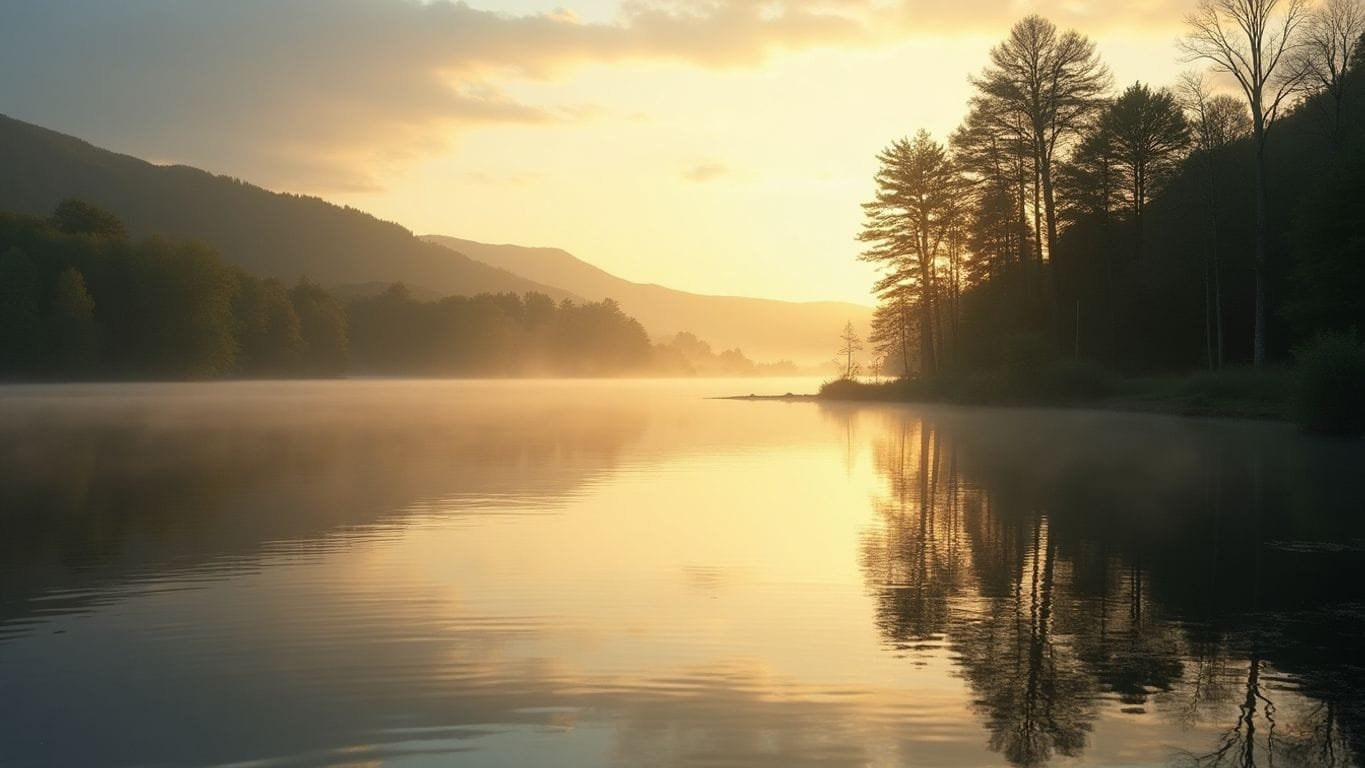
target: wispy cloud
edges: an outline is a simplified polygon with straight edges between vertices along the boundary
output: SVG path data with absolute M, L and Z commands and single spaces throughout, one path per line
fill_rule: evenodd
M 313 190 L 362 188 L 372 184 L 372 171 L 442 147 L 464 127 L 493 124 L 553 124 L 597 118 L 601 108 L 574 104 L 527 104 L 507 95 L 502 86 L 517 79 L 549 79 L 582 64 L 664 59 L 707 68 L 755 67 L 779 52 L 892 41 L 962 21 L 1003 20 L 1018 12 L 1013 0 L 966 0 L 952 5 L 925 0 L 625 0 L 611 22 L 584 22 L 568 11 L 520 16 L 477 9 L 461 2 L 394 0 L 202 0 L 46 0 L 0 4 L 0 110 L 130 151 L 175 158 L 283 186 Z M 1073 0 L 1041 0 L 1028 8 L 1060 13 L 1059 21 L 1092 14 L 1100 4 Z

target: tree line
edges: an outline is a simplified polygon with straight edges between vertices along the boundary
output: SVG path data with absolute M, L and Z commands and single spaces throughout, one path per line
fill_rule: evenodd
M 259 278 L 226 263 L 207 246 L 156 237 L 133 241 L 117 217 L 81 201 L 68 198 L 47 218 L 0 212 L 0 379 L 186 379 L 234 376 L 252 377 L 337 376 L 347 373 L 394 375 L 510 376 L 529 375 L 598 376 L 663 372 L 672 374 L 765 372 L 736 349 L 715 356 L 705 343 L 686 333 L 664 345 L 653 345 L 643 327 L 610 299 L 598 302 L 555 301 L 546 295 L 502 293 L 419 300 L 402 284 L 347 301 L 304 277 L 291 286 L 273 278 Z
M 943 142 L 923 130 L 893 142 L 879 154 L 875 197 L 864 205 L 863 258 L 881 268 L 871 343 L 880 366 L 908 377 L 1076 360 L 1131 374 L 1285 361 L 1292 350 L 1326 331 L 1349 333 L 1361 327 L 1365 260 L 1365 68 L 1361 56 L 1365 19 L 1359 0 L 1202 0 L 1187 17 L 1182 49 L 1190 62 L 1207 64 L 1210 73 L 1191 71 L 1167 87 L 1136 82 L 1115 93 L 1111 75 L 1091 40 L 1034 14 L 1017 22 L 971 81 L 974 92 L 961 125 Z

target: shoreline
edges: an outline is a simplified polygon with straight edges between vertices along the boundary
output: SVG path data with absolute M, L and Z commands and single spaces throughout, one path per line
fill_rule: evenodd
M 1061 402 L 1048 400 L 968 401 L 940 398 L 833 397 L 816 394 L 800 394 L 789 393 L 769 395 L 757 394 L 726 396 L 707 398 L 713 400 L 755 402 L 811 402 L 835 404 L 872 405 L 940 405 L 968 407 L 1074 410 L 1087 410 L 1197 419 L 1202 418 L 1232 419 L 1268 422 L 1293 423 L 1288 413 L 1270 412 L 1257 408 L 1222 405 L 1203 406 L 1186 403 L 1151 401 L 1137 399 L 1113 398 Z
M 905 380 L 874 382 L 839 380 L 825 383 L 818 394 L 746 394 L 714 399 L 745 401 L 944 405 L 1089 410 L 1196 418 L 1219 418 L 1294 423 L 1291 402 L 1293 388 L 1291 374 L 1283 370 L 1254 373 L 1232 370 L 1214 374 L 1203 373 L 1089 382 L 1070 391 L 1052 391 L 1048 387 L 996 385 L 988 389 L 971 379 Z

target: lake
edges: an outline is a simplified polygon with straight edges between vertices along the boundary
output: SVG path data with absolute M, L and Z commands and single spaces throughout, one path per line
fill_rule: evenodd
M 360 381 L 6 386 L 0 398 L 0 766 L 931 766 L 1358 765 L 1365 751 L 1365 445 L 1305 437 L 1286 425 L 1075 411 L 706 400 L 707 396 L 813 390 L 811 381 Z

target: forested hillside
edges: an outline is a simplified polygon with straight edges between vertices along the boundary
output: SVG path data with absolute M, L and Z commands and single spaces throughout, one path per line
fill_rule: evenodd
M 829 358 L 837 331 L 850 321 L 864 334 L 870 326 L 871 308 L 843 302 L 791 302 L 747 297 L 694 294 L 654 284 L 637 283 L 617 277 L 560 249 L 487 244 L 451 237 L 428 235 L 424 239 L 538 282 L 555 285 L 586 299 L 598 300 L 610 298 L 618 302 L 624 311 L 637 318 L 656 339 L 669 338 L 681 332 L 692 333 L 722 348 L 735 348 L 762 359 L 792 358 L 807 365 L 824 364 Z
M 398 283 L 375 295 L 345 301 L 308 278 L 287 284 L 275 278 L 254 276 L 225 262 L 208 246 L 160 237 L 132 238 L 119 218 L 87 203 L 67 199 L 47 218 L 0 212 L 0 380 L 89 379 L 196 379 L 232 376 L 261 377 L 335 376 L 345 374 L 476 376 L 558 375 L 595 376 L 650 373 L 656 353 L 642 327 L 610 301 L 579 303 L 538 294 L 488 293 L 423 301 Z
M 317 198 L 272 192 L 248 183 L 184 166 L 157 166 L 133 157 L 110 152 L 62 134 L 0 115 L 0 168 L 4 168 L 0 192 L 0 209 L 45 216 L 64 198 L 75 197 L 115 213 L 134 236 L 160 235 L 210 245 L 229 263 L 258 275 L 293 281 L 304 275 L 324 285 L 403 281 L 443 295 L 471 295 L 484 292 L 542 292 L 557 300 L 570 296 L 566 291 L 527 280 L 417 239 L 407 229 L 357 210 L 336 206 Z

